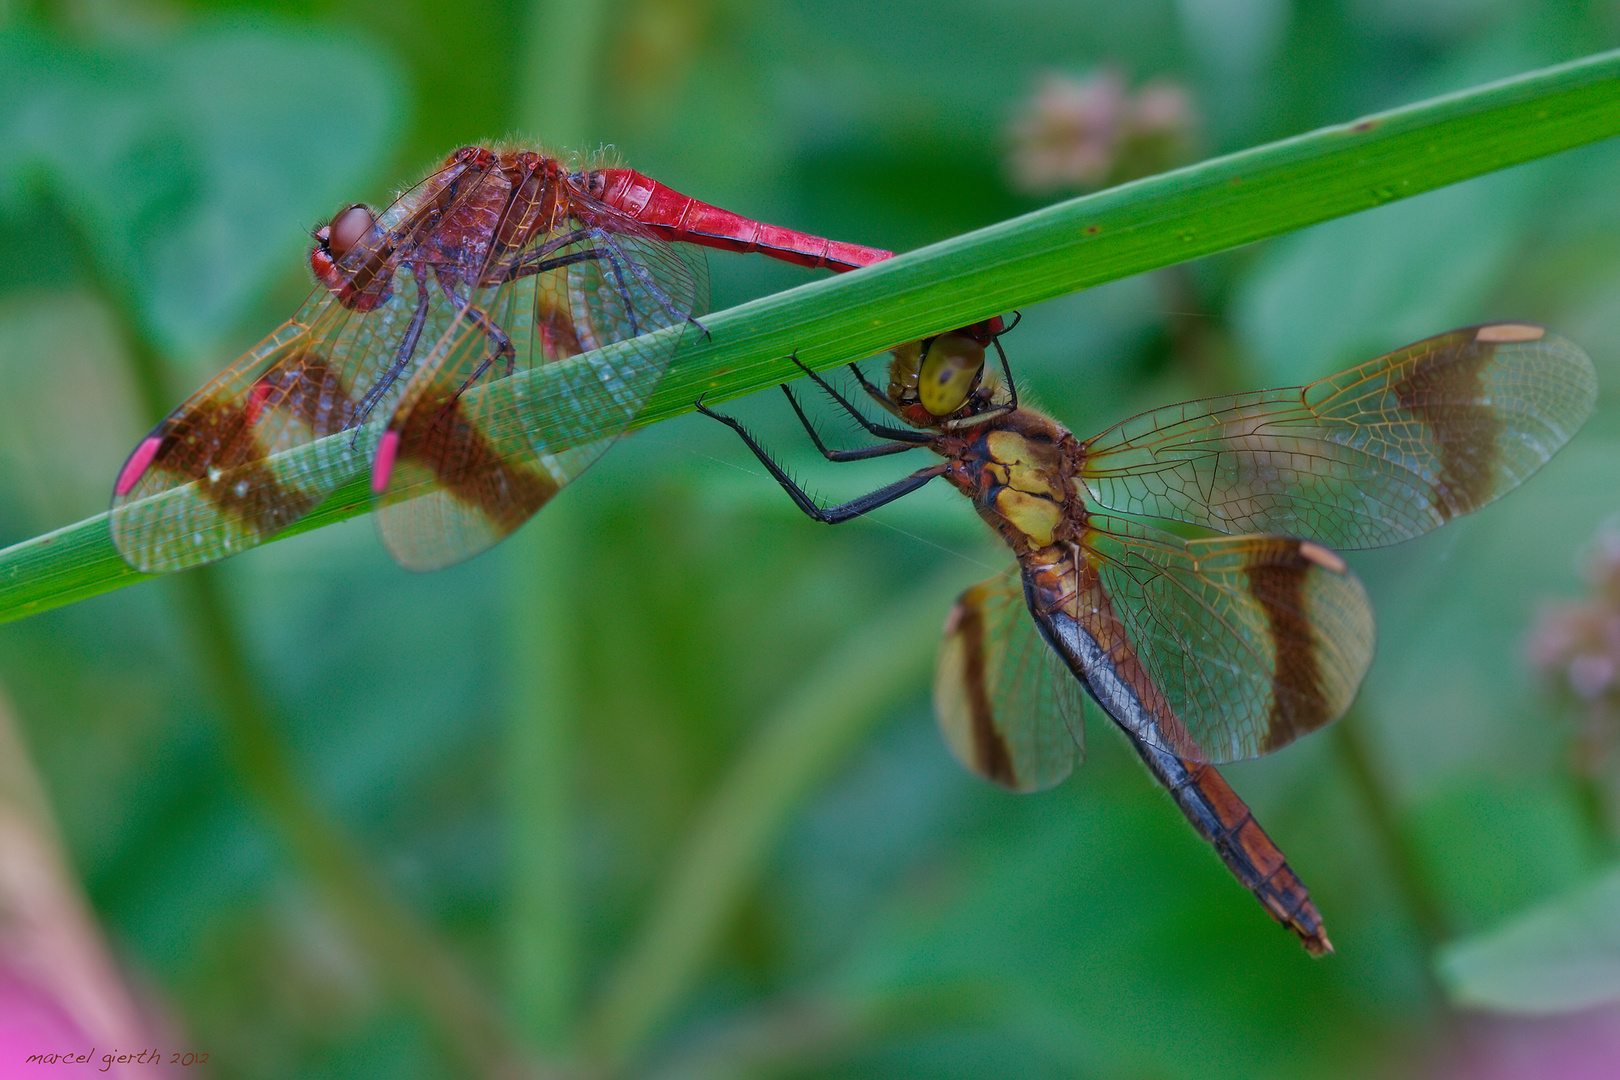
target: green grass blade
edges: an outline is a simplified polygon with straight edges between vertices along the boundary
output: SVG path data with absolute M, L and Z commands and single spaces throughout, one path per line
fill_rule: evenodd
M 1620 51 L 1612 51 L 1259 147 L 1057 205 L 901 256 L 858 273 L 828 279 L 751 302 L 704 319 L 710 337 L 687 343 L 637 424 L 651 423 L 686 412 L 700 393 L 720 402 L 794 377 L 791 352 L 818 369 L 1021 306 L 1307 226 L 1620 134 Z M 129 584 L 144 577 L 121 563 L 107 538 L 105 515 L 98 516 L 0 551 L 0 622 Z M 288 534 L 351 517 L 370 508 L 362 479 L 339 491 Z M 488 391 L 518 401 L 544 382 L 545 370 L 494 384 Z

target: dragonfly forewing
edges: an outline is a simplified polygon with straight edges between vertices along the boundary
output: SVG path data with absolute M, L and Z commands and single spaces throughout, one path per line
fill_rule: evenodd
M 1312 538 L 1337 549 L 1380 546 L 1412 538 L 1492 501 L 1519 485 L 1572 437 L 1595 406 L 1597 378 L 1589 357 L 1572 343 L 1527 324 L 1496 323 L 1441 334 L 1307 386 L 1193 401 L 1139 415 L 1087 441 L 1080 479 L 1094 505 L 1116 512 L 1184 522 L 1228 533 L 1271 533 Z
M 635 221 L 621 221 L 611 231 L 572 218 L 558 228 L 536 234 L 523 251 L 485 271 L 490 284 L 466 290 L 457 319 L 430 343 L 380 442 L 373 478 L 379 534 L 393 557 L 409 569 L 430 570 L 459 562 L 508 536 L 602 453 L 643 409 L 689 325 L 707 306 L 707 284 L 700 260 L 689 262 Z M 524 394 L 488 394 L 491 384 L 514 375 L 524 376 Z
M 392 299 L 372 318 L 362 319 L 324 291 L 303 310 L 172 412 L 141 442 L 119 475 L 108 522 L 115 546 L 130 565 L 147 572 L 165 572 L 213 561 L 257 544 L 293 524 L 339 486 L 363 474 L 376 440 L 376 425 L 366 430 L 361 401 L 379 350 L 379 318 L 389 318 Z M 351 432 L 344 440 L 327 439 L 341 432 Z

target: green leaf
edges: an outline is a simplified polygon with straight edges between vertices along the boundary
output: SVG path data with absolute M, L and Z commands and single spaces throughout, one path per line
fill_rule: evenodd
M 637 424 L 651 423 L 688 411 L 701 393 L 718 402 L 795 377 L 790 353 L 817 369 L 1018 307 L 1373 207 L 1620 133 L 1620 52 L 1610 52 L 1311 133 L 1063 203 L 914 252 L 861 271 L 769 296 L 706 318 L 707 339 L 690 339 Z M 131 583 L 143 576 L 125 566 L 111 547 L 102 515 L 0 551 L 0 622 Z M 355 480 L 291 530 L 296 533 L 365 512 L 369 504 L 363 480 Z M 545 367 L 489 387 L 517 424 L 529 418 L 516 403 L 539 392 L 550 372 Z M 291 452 L 295 457 L 319 454 L 317 443 Z
M 1503 1011 L 1559 1014 L 1620 1000 L 1620 866 L 1596 881 L 1526 911 L 1499 928 L 1452 943 L 1439 952 L 1436 963 L 1438 975 L 1452 998 L 1460 1004 Z
M 288 219 L 329 214 L 383 156 L 403 96 L 388 66 L 360 42 L 288 29 L 220 28 L 86 48 L 19 28 L 0 35 L 0 99 L 8 103 L 0 122 L 0 206 L 21 200 L 23 184 L 43 182 L 87 235 L 87 255 L 139 305 L 149 329 L 164 347 L 184 354 L 201 350 L 228 325 L 309 240 L 280 227 Z M 341 71 L 342 99 L 334 98 L 329 77 Z

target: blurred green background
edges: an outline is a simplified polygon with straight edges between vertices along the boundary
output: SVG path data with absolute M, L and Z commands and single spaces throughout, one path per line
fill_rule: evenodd
M 934 733 L 926 691 L 937 629 L 956 591 L 1011 561 L 943 484 L 834 532 L 804 521 L 725 429 L 692 415 L 628 437 L 510 543 L 454 570 L 414 577 L 391 564 L 363 518 L 253 551 L 212 570 L 128 588 L 0 629 L 0 675 L 74 867 L 130 983 L 173 1048 L 205 1052 L 219 1077 L 544 1075 L 875 1077 L 1229 1077 L 1444 1075 L 1499 1032 L 1488 1017 L 1449 1006 L 1434 973 L 1435 949 L 1588 882 L 1614 860 L 1613 761 L 1577 751 L 1581 708 L 1524 659 L 1540 605 L 1582 595 L 1582 550 L 1620 503 L 1620 147 L 1611 142 L 1029 310 L 1006 345 L 1030 396 L 1082 435 L 1144 408 L 1200 394 L 1305 381 L 1443 329 L 1498 317 L 1543 321 L 1591 351 L 1603 385 L 1597 417 L 1543 473 L 1504 502 L 1400 549 L 1352 555 L 1379 612 L 1379 654 L 1349 720 L 1270 758 L 1225 770 L 1312 890 L 1340 954 L 1316 963 L 1229 878 L 1105 724 L 1093 722 L 1085 769 L 1053 792 L 1015 798 L 965 775 Z M 102 511 L 122 457 L 151 423 L 137 385 L 144 355 L 175 402 L 289 315 L 308 291 L 307 233 L 349 200 L 382 203 L 457 145 L 500 138 L 592 150 L 603 144 L 677 189 L 768 221 L 900 251 L 1015 215 L 1057 196 L 1020 193 L 1008 167 L 1013 128 L 1046 74 L 1116 69 L 1132 88 L 1160 78 L 1184 87 L 1193 117 L 1183 158 L 1225 152 L 1603 49 L 1620 42 L 1620 4 L 1477 0 L 789 3 L 671 1 L 396 3 L 61 3 L 0 7 L 0 374 L 0 544 L 15 542 Z M 777 395 L 733 407 L 815 490 L 841 501 L 898 474 L 896 461 L 833 468 L 815 458 Z M 750 257 L 711 256 L 715 309 L 806 280 L 810 273 Z

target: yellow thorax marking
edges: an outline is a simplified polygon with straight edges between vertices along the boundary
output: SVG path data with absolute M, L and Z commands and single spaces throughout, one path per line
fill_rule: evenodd
M 1061 489 L 1053 484 L 1052 476 L 1056 465 L 1054 449 L 1041 450 L 1029 443 L 1023 436 L 1007 431 L 993 431 L 986 436 L 987 446 L 994 461 L 1004 466 L 1006 485 L 1021 492 L 1044 496 L 1049 499 L 1059 499 L 1062 495 Z
M 1009 486 L 1001 489 L 995 496 L 995 507 L 1000 514 L 1038 547 L 1045 547 L 1053 543 L 1056 529 L 1064 516 L 1061 507 L 1050 499 L 1037 495 L 1033 495 Z

